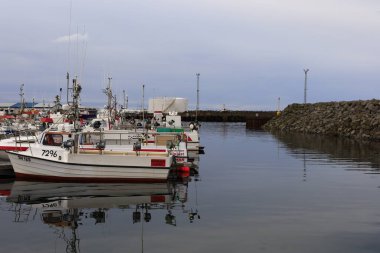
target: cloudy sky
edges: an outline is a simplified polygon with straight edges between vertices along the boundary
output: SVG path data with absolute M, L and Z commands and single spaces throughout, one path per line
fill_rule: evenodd
M 307 102 L 334 101 L 378 98 L 380 91 L 380 0 L 194 0 L 190 1 L 166 0 L 63 0 L 56 1 L 40 0 L 4 0 L 0 9 L 0 88 L 0 102 L 19 101 L 19 85 L 25 84 L 24 92 L 27 100 L 52 100 L 66 84 L 66 72 L 77 75 L 83 87 L 82 103 L 101 105 L 107 101 L 102 89 L 106 87 L 107 77 L 112 77 L 112 87 L 122 102 L 122 91 L 126 90 L 131 106 L 141 104 L 142 84 L 145 84 L 145 98 L 163 96 L 189 98 L 190 109 L 195 108 L 196 98 L 196 73 L 200 73 L 200 109 L 219 108 L 224 104 L 227 109 L 274 109 L 280 96 L 282 108 L 291 103 L 304 101 L 304 69 L 309 68 Z

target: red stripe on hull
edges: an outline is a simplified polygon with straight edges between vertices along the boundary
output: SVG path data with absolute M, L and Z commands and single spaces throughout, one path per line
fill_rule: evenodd
M 141 152 L 166 152 L 166 150 L 164 149 L 142 149 L 137 151 Z M 94 148 L 80 148 L 80 150 L 98 150 L 100 149 Z M 118 150 L 117 148 L 113 149 L 115 151 L 124 151 L 122 150 Z M 125 151 L 136 151 L 134 150 L 124 150 Z
M 141 178 L 85 178 L 69 177 L 65 177 L 47 176 L 33 175 L 21 173 L 15 173 L 17 179 L 21 179 L 27 181 L 42 181 L 55 182 L 53 181 L 60 182 L 82 182 L 99 183 L 101 182 L 118 183 L 124 182 L 129 183 L 150 183 L 163 182 L 167 182 L 167 179 Z
M 165 196 L 163 195 L 155 195 L 151 196 L 151 202 L 154 203 L 164 203 L 165 201 Z
M 142 149 L 138 151 L 147 152 L 166 152 L 166 150 L 164 149 Z
M 0 150 L 5 151 L 25 151 L 29 148 L 28 147 L 8 146 L 0 146 Z
M 8 196 L 12 193 L 11 192 L 10 190 L 0 190 L 0 196 Z

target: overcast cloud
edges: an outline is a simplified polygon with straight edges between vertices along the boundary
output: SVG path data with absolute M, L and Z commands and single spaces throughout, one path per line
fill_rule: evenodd
M 200 92 L 201 108 L 221 108 L 223 104 L 230 109 L 275 109 L 277 98 L 281 96 L 281 108 L 291 103 L 303 101 L 304 68 L 309 68 L 308 81 L 308 102 L 333 101 L 377 98 L 380 91 L 380 1 L 365 0 L 236 0 L 232 1 L 216 0 L 189 1 L 159 0 L 105 0 L 101 1 L 79 0 L 48 1 L 44 0 L 8 0 L 3 2 L 0 11 L 0 83 L 1 87 L 0 102 L 18 101 L 19 86 L 24 83 L 26 100 L 52 100 L 61 87 L 66 88 L 66 71 L 78 76 L 83 86 L 82 103 L 99 105 L 107 101 L 101 90 L 105 87 L 108 75 L 112 77 L 112 87 L 122 101 L 122 91 L 126 90 L 132 105 L 140 103 L 143 83 L 146 87 L 146 97 L 165 96 L 187 97 L 192 110 L 196 101 L 196 73 L 200 73 Z

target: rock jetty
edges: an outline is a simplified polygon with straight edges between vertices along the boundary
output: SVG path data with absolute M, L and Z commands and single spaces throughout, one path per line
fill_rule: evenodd
M 270 131 L 293 132 L 312 134 L 318 134 L 348 137 L 358 139 L 380 141 L 380 100 L 373 99 L 373 100 L 346 101 L 342 102 L 326 102 L 311 104 L 290 104 L 280 115 L 275 117 L 263 126 L 264 129 Z

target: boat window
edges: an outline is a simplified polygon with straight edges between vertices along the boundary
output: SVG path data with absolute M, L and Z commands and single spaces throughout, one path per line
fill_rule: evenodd
M 100 136 L 101 135 L 97 134 L 91 133 L 93 134 L 82 134 L 81 141 L 80 143 L 83 145 L 93 145 L 101 140 Z
M 58 134 L 46 134 L 43 140 L 43 145 L 57 146 L 61 146 L 62 145 L 63 137 L 62 135 Z

